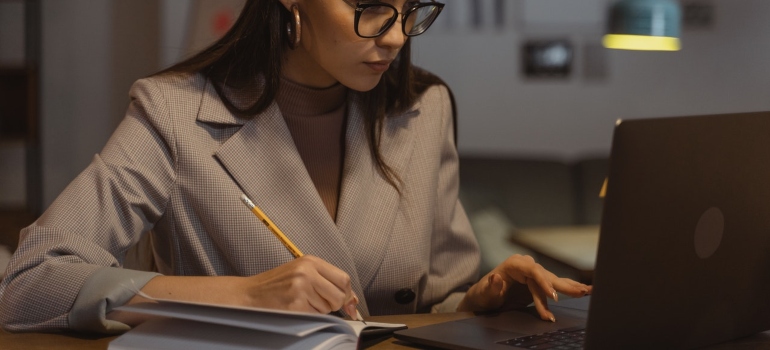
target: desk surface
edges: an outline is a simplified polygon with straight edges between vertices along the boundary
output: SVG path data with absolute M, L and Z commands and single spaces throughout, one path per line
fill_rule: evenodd
M 74 334 L 10 333 L 0 330 L 0 350 L 47 350 L 51 349 L 94 350 L 102 350 L 107 349 L 109 343 L 116 336 L 103 337 Z M 461 313 L 421 314 L 383 316 L 368 317 L 367 320 L 381 322 L 404 323 L 411 328 L 472 317 L 472 313 L 465 312 Z M 770 330 L 752 336 L 727 343 L 706 347 L 705 350 L 765 350 L 770 348 Z M 415 349 L 420 347 L 413 344 L 390 338 L 368 348 L 374 350 L 399 349 Z
M 91 336 L 72 333 L 60 334 L 32 333 L 10 333 L 0 330 L 0 350 L 40 350 L 59 349 L 86 350 L 107 349 L 108 343 L 117 336 Z M 441 314 L 425 314 L 378 316 L 368 317 L 367 320 L 379 322 L 403 323 L 412 328 L 443 322 L 472 317 L 473 313 L 443 313 Z M 415 349 L 414 345 L 389 338 L 368 348 L 374 350 L 397 349 Z

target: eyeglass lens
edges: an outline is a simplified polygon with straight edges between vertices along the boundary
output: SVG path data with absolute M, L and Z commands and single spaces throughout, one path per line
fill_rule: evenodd
M 398 13 L 395 8 L 388 6 L 372 6 L 364 8 L 361 13 L 358 25 L 358 31 L 361 36 L 376 36 L 381 34 L 387 30 L 396 21 Z M 422 34 L 432 23 L 436 18 L 439 12 L 438 6 L 429 5 L 420 7 L 408 13 L 404 21 L 404 30 L 406 34 L 412 36 Z

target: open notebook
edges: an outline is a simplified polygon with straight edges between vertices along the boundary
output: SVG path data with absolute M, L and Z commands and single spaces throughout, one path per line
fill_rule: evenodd
M 407 328 L 404 324 L 351 321 L 328 315 L 294 312 L 268 309 L 230 306 L 157 299 L 152 302 L 117 307 L 118 310 L 157 316 L 152 318 L 112 341 L 109 346 L 109 350 L 144 349 L 182 349 L 187 350 L 212 349 L 356 349 L 363 335 L 388 334 L 396 330 Z

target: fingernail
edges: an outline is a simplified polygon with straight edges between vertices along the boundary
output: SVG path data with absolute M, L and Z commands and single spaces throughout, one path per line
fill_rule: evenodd
M 552 290 L 552 296 L 554 301 L 558 302 L 558 296 L 555 290 Z
M 556 320 L 554 316 L 550 316 L 550 321 L 554 323 L 556 322 Z
M 357 310 L 354 304 L 349 304 L 345 306 L 345 311 L 351 319 L 355 320 L 357 316 Z

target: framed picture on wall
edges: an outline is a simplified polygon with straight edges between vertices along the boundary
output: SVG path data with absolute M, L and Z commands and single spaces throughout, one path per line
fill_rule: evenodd
M 569 40 L 565 39 L 539 39 L 525 41 L 522 48 L 522 55 L 523 72 L 526 78 L 568 78 L 571 72 L 573 61 L 573 47 Z

